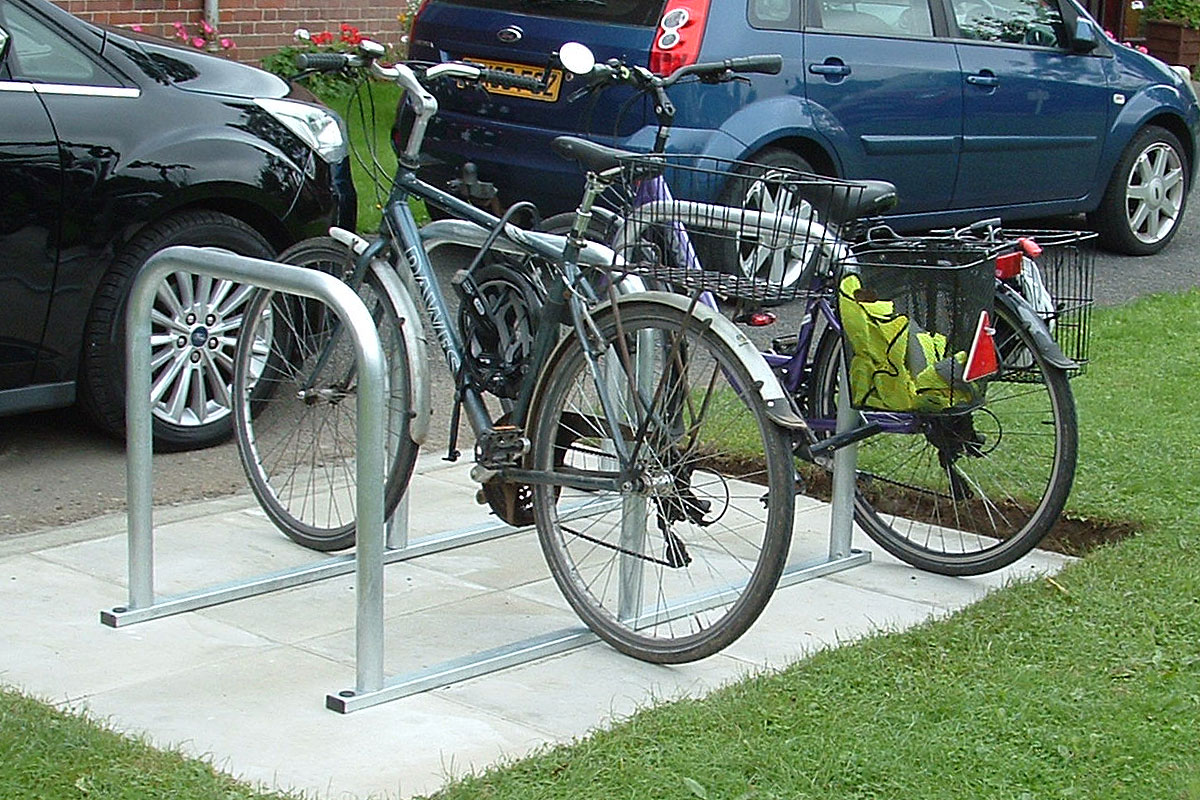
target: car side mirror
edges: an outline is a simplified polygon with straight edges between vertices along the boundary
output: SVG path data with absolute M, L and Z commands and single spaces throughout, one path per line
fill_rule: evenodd
M 1071 50 L 1076 53 L 1090 53 L 1100 45 L 1095 26 L 1085 19 L 1077 19 L 1071 42 Z
M 2 28 L 0 28 L 0 64 L 4 61 L 7 54 L 8 47 L 10 40 L 9 34 Z

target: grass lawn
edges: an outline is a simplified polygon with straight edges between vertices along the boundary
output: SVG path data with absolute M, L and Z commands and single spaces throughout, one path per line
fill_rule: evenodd
M 454 784 L 441 798 L 909 798 L 1200 798 L 1200 517 L 1195 496 L 1200 434 L 1195 384 L 1200 370 L 1200 290 L 1180 295 L 1147 298 L 1127 307 L 1096 312 L 1091 371 L 1074 382 L 1081 425 L 1080 465 L 1070 506 L 1073 515 L 1136 521 L 1140 535 L 1100 549 L 1054 578 L 1016 585 L 944 620 L 817 654 L 780 673 L 752 678 L 703 699 L 663 704 L 587 739 Z M 0 798 L 236 798 L 256 796 L 199 763 L 162 754 L 10 692 L 0 697 Z

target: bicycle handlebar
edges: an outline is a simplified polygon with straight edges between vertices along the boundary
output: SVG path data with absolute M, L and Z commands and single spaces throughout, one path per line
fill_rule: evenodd
M 308 70 L 320 72 L 332 72 L 353 65 L 352 56 L 342 53 L 301 53 L 296 55 L 294 63 L 299 70 Z
M 467 62 L 447 62 L 432 66 L 425 71 L 425 80 L 433 80 L 440 77 L 450 77 L 475 81 L 501 87 L 544 92 L 548 84 L 537 78 L 520 75 L 502 70 L 481 67 Z M 366 52 L 359 54 L 333 53 L 301 53 L 296 56 L 295 64 L 298 69 L 317 72 L 333 72 L 349 67 L 370 67 L 373 73 L 381 77 L 397 78 L 394 68 L 387 68 L 377 63 L 377 56 Z

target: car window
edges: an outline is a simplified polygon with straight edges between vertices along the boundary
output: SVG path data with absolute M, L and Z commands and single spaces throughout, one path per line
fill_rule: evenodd
M 5 24 L 11 36 L 10 52 L 7 61 L 14 78 L 37 82 L 85 85 L 119 86 L 118 82 L 106 73 L 93 61 L 47 23 L 15 5 L 9 4 L 5 11 Z
M 612 23 L 645 26 L 656 24 L 664 4 L 663 0 L 609 0 L 602 2 L 586 0 L 453 0 L 447 4 L 548 17 L 601 21 Z
M 759 29 L 793 31 L 798 31 L 800 26 L 800 0 L 750 0 L 748 7 L 748 17 L 752 26 Z
M 960 34 L 965 38 L 991 42 L 1012 43 L 1056 48 L 1061 47 L 1066 40 L 1063 18 L 1057 6 L 1050 0 L 951 0 L 951 6 Z
M 932 36 L 931 14 L 928 0 L 808 0 L 806 28 L 838 33 L 892 36 Z

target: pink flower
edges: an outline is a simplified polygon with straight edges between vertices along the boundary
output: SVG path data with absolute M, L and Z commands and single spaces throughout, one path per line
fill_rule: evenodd
M 132 31 L 141 33 L 144 30 L 140 24 L 134 24 L 130 26 Z
M 179 21 L 176 21 L 172 23 L 175 30 L 178 31 L 182 30 L 185 27 L 183 22 Z
M 223 37 L 219 39 L 220 46 L 224 49 L 230 49 L 235 47 L 233 40 L 227 37 Z
M 214 29 L 206 20 L 201 20 L 201 28 L 205 34 L 212 34 L 214 31 Z
M 205 43 L 205 39 L 199 36 L 191 37 L 190 44 L 195 48 L 200 49 L 204 47 Z

